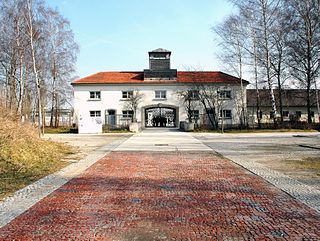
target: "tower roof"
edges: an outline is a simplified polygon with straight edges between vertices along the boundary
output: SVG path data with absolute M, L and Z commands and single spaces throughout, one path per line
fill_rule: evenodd
M 171 53 L 171 51 L 161 48 L 157 48 L 159 49 L 156 49 L 152 51 L 148 52 L 151 53 Z

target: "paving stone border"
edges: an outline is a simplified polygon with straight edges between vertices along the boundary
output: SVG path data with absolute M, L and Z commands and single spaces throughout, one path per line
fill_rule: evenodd
M 261 177 L 278 188 L 292 196 L 308 206 L 314 209 L 320 213 L 320 192 L 319 190 L 302 183 L 292 178 L 277 171 L 268 168 L 252 160 L 245 160 L 244 156 L 240 157 L 236 157 L 233 155 L 229 155 L 223 152 L 224 151 L 215 150 L 211 147 L 216 153 L 222 155 L 226 158 L 248 170 L 253 173 Z
M 10 222 L 18 216 L 27 210 L 39 201 L 60 187 L 65 184 L 70 180 L 80 174 L 93 164 L 116 148 L 128 138 L 123 139 L 117 140 L 104 146 L 99 148 L 80 161 L 69 165 L 61 170 L 57 172 L 47 176 L 35 182 L 16 192 L 11 196 L 0 202 L 0 228 L 4 226 Z

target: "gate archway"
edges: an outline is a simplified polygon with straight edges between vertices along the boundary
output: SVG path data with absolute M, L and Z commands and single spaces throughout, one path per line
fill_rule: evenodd
M 157 105 L 159 106 L 153 106 L 145 107 L 144 109 L 144 113 L 145 127 L 149 128 L 154 127 L 161 127 L 172 128 L 177 126 L 177 108 L 175 107 L 165 106 L 161 106 Z

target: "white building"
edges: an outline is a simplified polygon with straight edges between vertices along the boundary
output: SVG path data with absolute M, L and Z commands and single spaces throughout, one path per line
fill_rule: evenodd
M 203 89 L 215 90 L 223 101 L 216 111 L 221 114 L 224 118 L 219 120 L 226 125 L 237 125 L 240 123 L 239 114 L 239 102 L 241 94 L 241 82 L 240 79 L 221 72 L 192 72 L 178 71 L 170 67 L 170 62 L 171 52 L 163 49 L 159 49 L 149 52 L 149 68 L 143 71 L 131 72 L 102 72 L 77 80 L 72 83 L 74 88 L 74 99 L 75 119 L 78 123 L 79 133 L 102 133 L 102 126 L 115 127 L 128 126 L 132 119 L 133 109 L 128 107 L 128 103 L 137 92 L 143 96 L 139 104 L 135 114 L 137 121 L 141 124 L 142 128 L 161 127 L 178 127 L 180 121 L 186 121 L 188 117 L 185 105 L 179 96 L 179 92 L 187 91 L 196 94 L 195 86 L 201 85 Z M 193 119 L 200 124 L 208 122 L 206 116 L 210 114 L 208 109 L 198 101 L 194 101 L 191 111 Z M 242 80 L 243 88 L 249 83 Z M 242 91 L 244 96 L 246 91 Z
M 307 99 L 307 94 L 306 90 L 302 89 L 282 89 L 283 122 L 308 122 Z M 258 124 L 257 110 L 258 105 L 260 109 L 259 115 L 260 115 L 261 124 L 273 124 L 273 119 L 274 113 L 271 105 L 269 91 L 266 89 L 258 89 L 259 97 L 259 105 L 257 103 L 258 102 L 257 93 L 257 89 L 247 89 L 247 110 L 249 118 L 249 126 L 257 126 Z M 310 115 L 313 123 L 320 123 L 319 106 L 319 90 L 312 89 L 310 92 L 310 104 L 311 110 Z M 276 106 L 278 114 L 278 118 L 280 118 L 280 103 L 279 92 L 276 90 L 274 90 L 274 95 L 276 102 Z

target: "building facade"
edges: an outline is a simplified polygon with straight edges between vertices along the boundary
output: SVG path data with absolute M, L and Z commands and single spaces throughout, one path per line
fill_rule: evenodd
M 282 92 L 283 120 L 286 122 L 293 121 L 304 122 L 308 122 L 307 101 L 306 91 L 302 89 L 284 89 Z M 247 89 L 247 109 L 249 117 L 249 126 L 255 126 L 258 124 L 257 109 L 259 105 L 260 107 L 260 113 L 259 113 L 262 124 L 266 124 L 273 123 L 273 116 L 274 114 L 272 110 L 269 93 L 267 89 L 258 89 L 260 104 L 258 105 L 257 93 L 257 89 Z M 319 108 L 319 90 L 312 89 L 310 94 L 311 114 L 311 119 L 313 123 L 320 123 Z M 278 116 L 280 116 L 280 101 L 278 91 L 275 90 L 274 93 L 275 97 Z
M 79 133 L 101 133 L 103 127 L 118 127 L 127 126 L 134 119 L 141 124 L 142 128 L 163 127 L 178 127 L 180 122 L 188 120 L 191 114 L 194 121 L 199 124 L 204 124 L 209 121 L 205 118 L 208 114 L 208 110 L 197 98 L 197 92 L 200 88 L 205 91 L 216 92 L 219 104 L 216 110 L 221 115 L 219 121 L 227 125 L 237 125 L 240 123 L 239 108 L 239 101 L 246 93 L 244 89 L 248 83 L 230 75 L 220 72 L 196 71 L 190 72 L 171 69 L 171 52 L 164 49 L 157 49 L 149 53 L 149 68 L 143 71 L 125 72 L 102 72 L 74 81 L 72 84 L 74 88 L 74 103 L 75 119 L 79 128 Z M 188 106 L 182 97 L 184 92 L 193 93 L 194 101 Z M 136 109 L 132 107 L 136 102 Z

